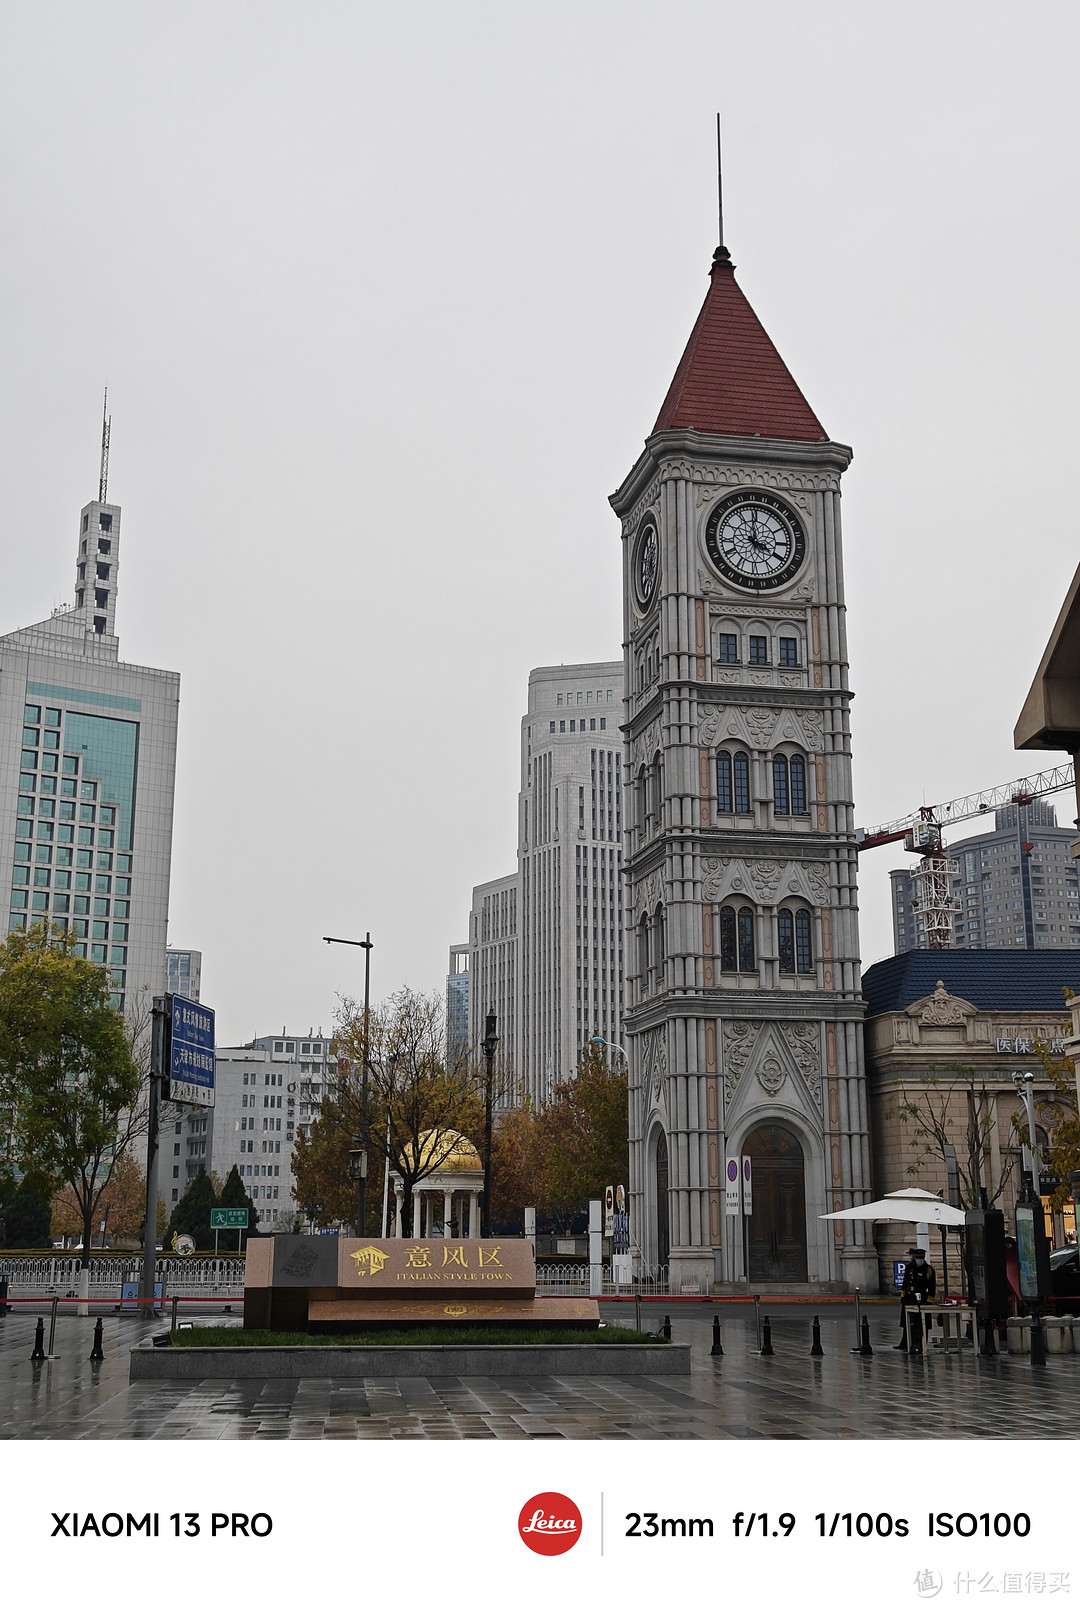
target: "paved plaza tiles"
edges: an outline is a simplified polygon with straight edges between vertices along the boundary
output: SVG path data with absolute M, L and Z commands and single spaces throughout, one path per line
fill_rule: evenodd
M 0 1319 L 0 1439 L 191 1440 L 490 1439 L 537 1440 L 1003 1438 L 1073 1438 L 1080 1355 L 1049 1357 L 1046 1367 L 1033 1369 L 1025 1356 L 976 1357 L 972 1352 L 911 1358 L 892 1349 L 897 1333 L 895 1308 L 883 1305 L 869 1309 L 873 1357 L 852 1354 L 855 1333 L 851 1306 L 822 1308 L 823 1359 L 809 1357 L 811 1308 L 769 1307 L 775 1356 L 757 1355 L 753 1311 L 745 1306 L 671 1303 L 673 1339 L 692 1345 L 693 1369 L 688 1377 L 473 1378 L 129 1383 L 128 1351 L 148 1328 L 130 1317 L 108 1316 L 104 1322 L 104 1362 L 91 1364 L 92 1321 L 62 1316 L 57 1327 L 56 1362 L 31 1365 L 35 1316 L 24 1308 Z M 720 1313 L 725 1355 L 715 1359 L 709 1355 L 713 1311 Z M 612 1321 L 628 1321 L 625 1306 L 605 1311 Z M 658 1325 L 665 1309 L 649 1307 L 649 1327 Z

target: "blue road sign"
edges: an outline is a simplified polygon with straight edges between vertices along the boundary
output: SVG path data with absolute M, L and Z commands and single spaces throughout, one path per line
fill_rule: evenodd
M 170 1040 L 168 1064 L 170 1101 L 213 1107 L 215 1101 L 215 1018 L 213 1010 L 179 995 L 169 995 Z

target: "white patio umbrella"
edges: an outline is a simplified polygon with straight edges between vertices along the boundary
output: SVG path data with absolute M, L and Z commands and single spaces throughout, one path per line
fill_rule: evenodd
M 936 1224 L 940 1227 L 962 1225 L 965 1221 L 965 1212 L 952 1207 L 930 1192 L 915 1187 L 890 1193 L 882 1199 L 844 1210 L 820 1215 L 825 1219 L 851 1220 L 900 1221 L 914 1223 Z

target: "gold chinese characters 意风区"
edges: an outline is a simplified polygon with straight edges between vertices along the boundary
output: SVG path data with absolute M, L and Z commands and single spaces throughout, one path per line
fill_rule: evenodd
M 471 1295 L 492 1294 L 534 1295 L 535 1272 L 531 1247 L 524 1240 L 422 1240 L 386 1239 L 378 1240 L 339 1240 L 339 1288 L 362 1293 L 416 1293 L 435 1296 L 441 1290 L 467 1292 Z

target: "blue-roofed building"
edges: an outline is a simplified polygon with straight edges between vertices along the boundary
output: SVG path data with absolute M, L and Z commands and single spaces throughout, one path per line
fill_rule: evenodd
M 1056 1059 L 1063 1057 L 1072 1029 L 1065 990 L 1080 994 L 1080 955 L 1068 950 L 912 950 L 870 966 L 862 977 L 867 1004 L 866 1055 L 875 1197 L 914 1185 L 949 1196 L 944 1143 L 953 1143 L 960 1177 L 960 1205 L 977 1204 L 980 1185 L 1010 1218 L 1020 1183 L 1020 1141 L 1012 1120 L 1022 1109 L 1013 1074 L 1033 1071 L 1037 1115 L 1043 1142 L 1062 1101 L 1045 1071 L 1037 1046 L 1044 1043 Z M 902 1257 L 914 1231 L 903 1224 L 880 1224 L 874 1232 L 882 1267 L 882 1288 L 890 1288 L 892 1261 Z M 1071 1212 L 1050 1220 L 1047 1225 L 1059 1245 L 1076 1222 Z M 1044 1177 L 1041 1192 L 1048 1197 L 1051 1189 Z M 958 1265 L 950 1273 L 958 1283 Z

